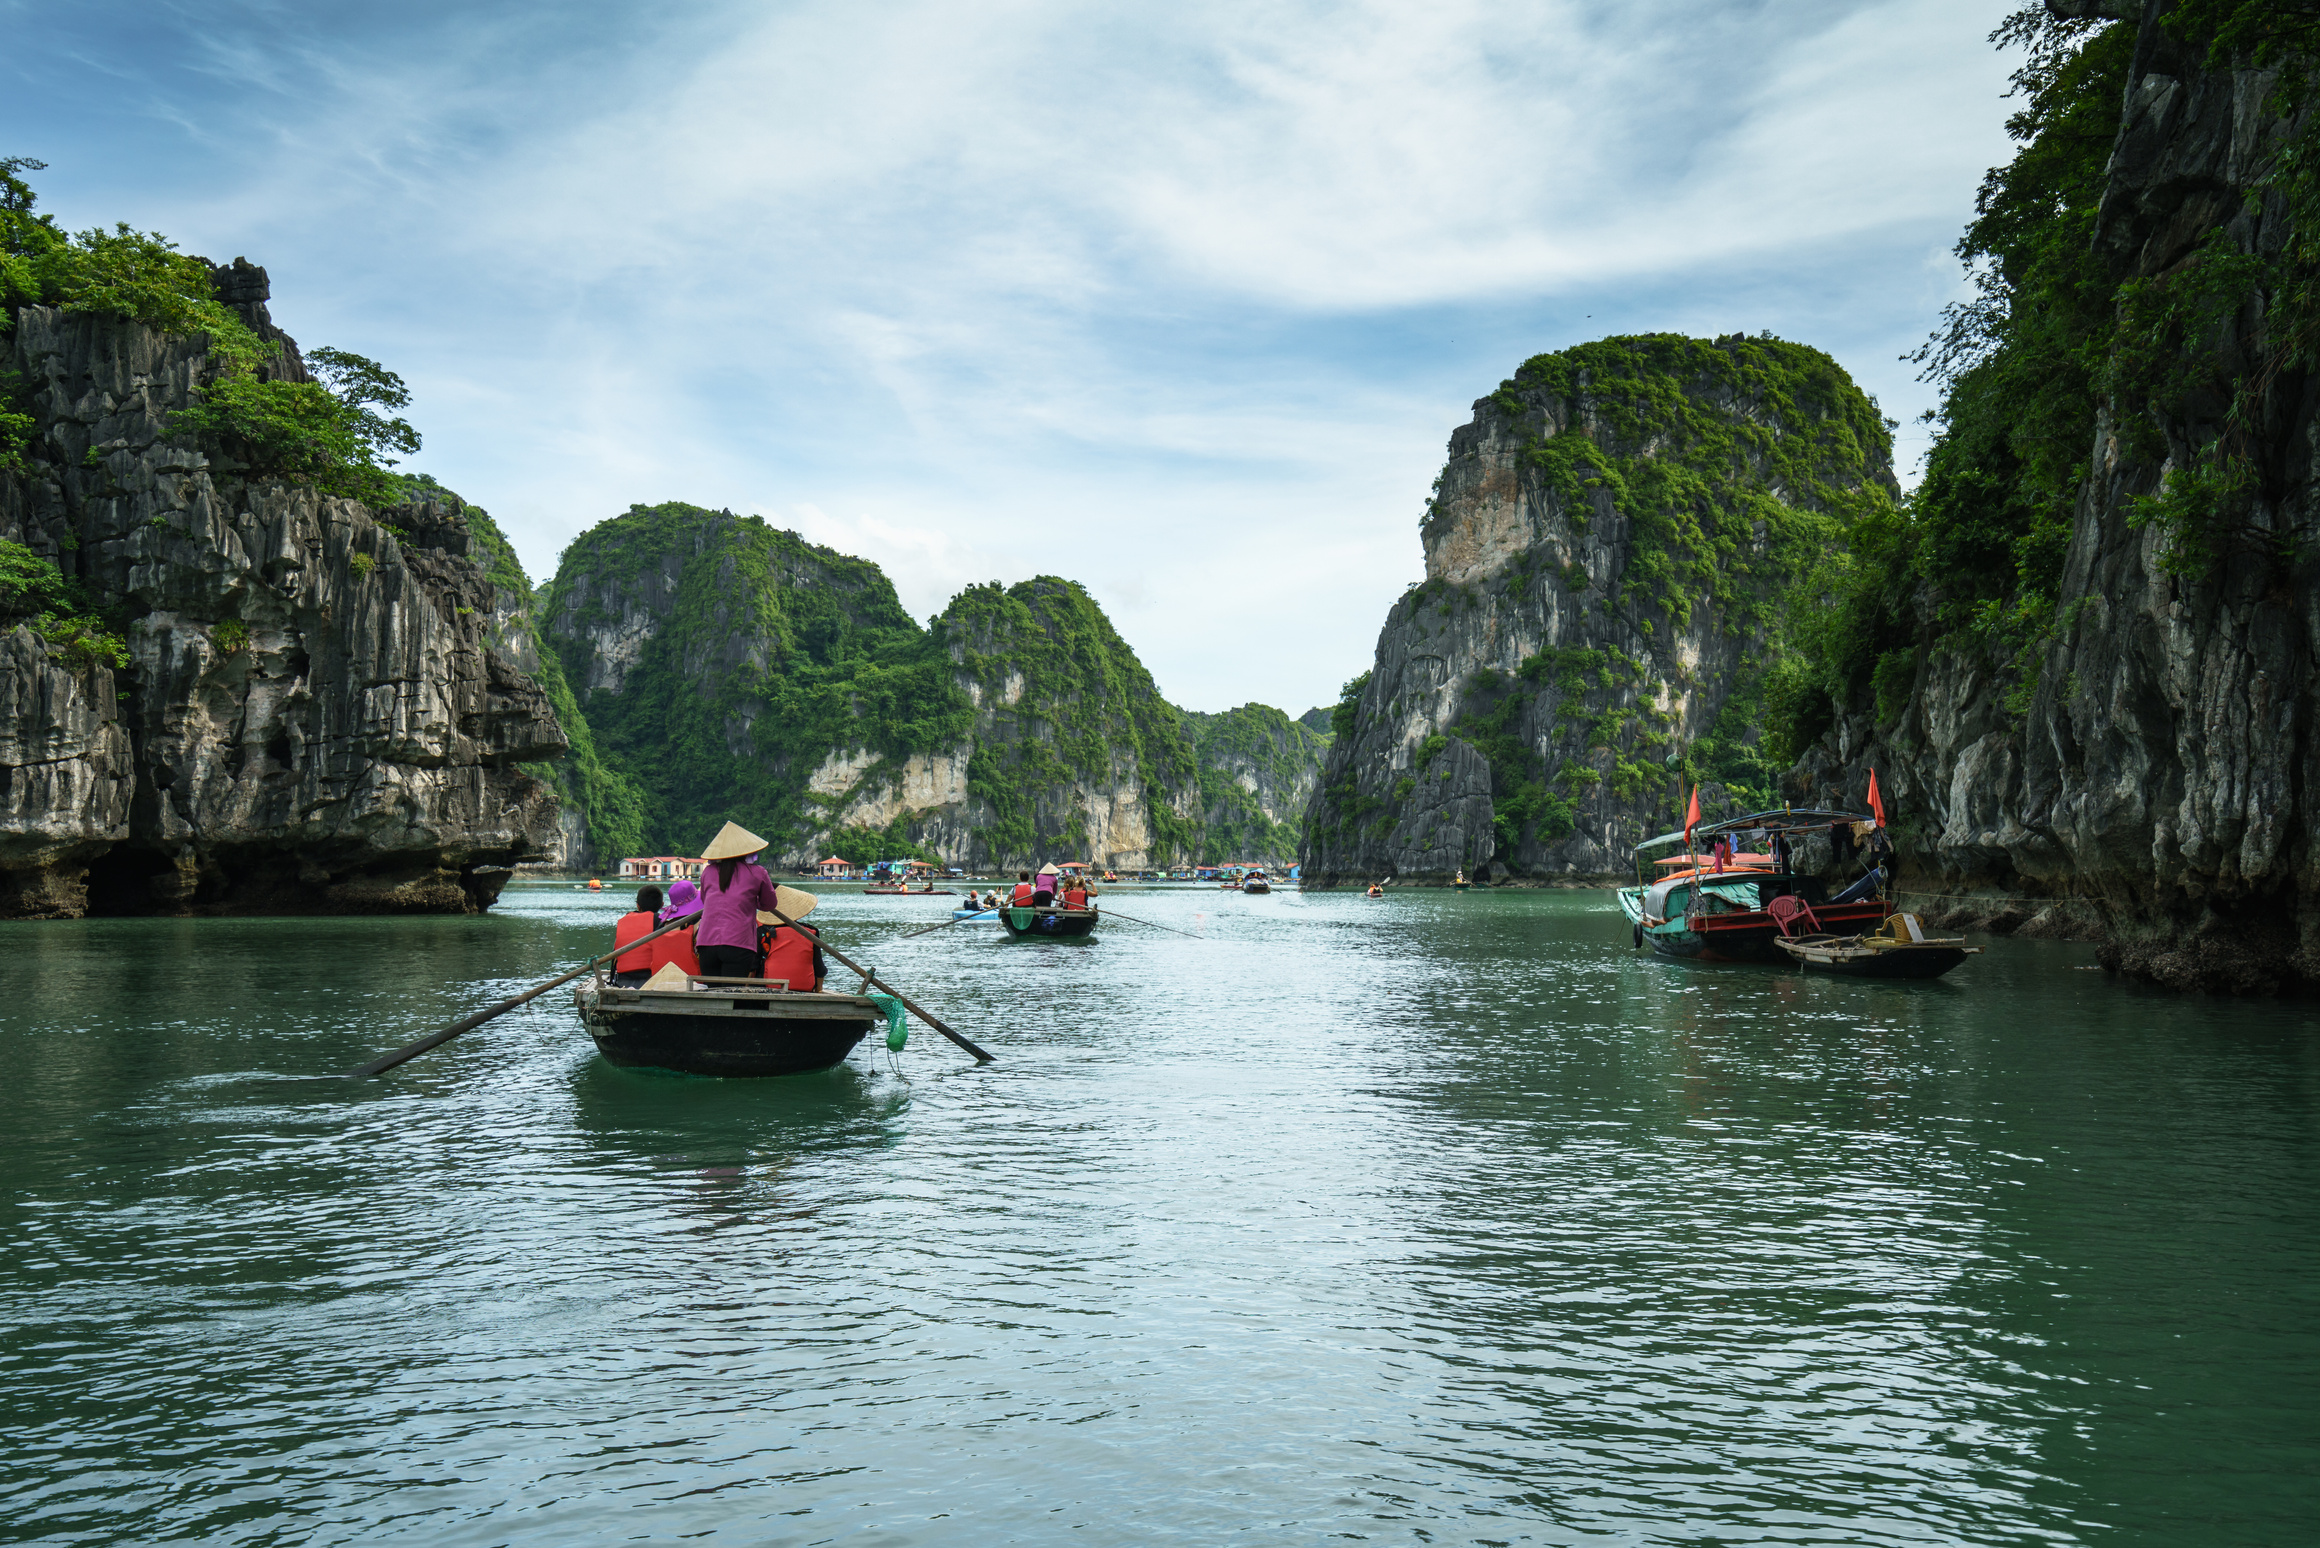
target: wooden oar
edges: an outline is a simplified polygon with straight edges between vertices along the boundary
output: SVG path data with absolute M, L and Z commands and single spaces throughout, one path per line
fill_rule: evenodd
M 1207 940 L 1206 936 L 1149 921 L 1119 913 L 1115 910 L 1106 908 L 1100 911 L 1101 917 L 1119 919 L 1169 931 L 1194 939 Z
M 817 937 L 822 950 L 844 966 L 862 976 L 865 984 L 874 985 L 900 1002 L 905 1008 L 939 1033 L 983 1063 L 993 1062 L 994 1057 L 923 1009 L 907 996 L 877 978 L 873 971 L 856 963 Z M 776 908 L 770 911 L 773 918 L 794 929 L 800 927 Z
M 367 1078 L 376 1076 L 520 1006 L 557 987 L 594 970 L 598 965 L 634 951 L 637 947 L 699 920 L 698 912 L 676 920 L 636 940 L 621 945 L 567 973 L 396 1050 L 350 1072 L 348 1078 Z
M 894 939 L 900 940 L 913 938 L 964 922 L 985 912 L 993 912 L 988 910 L 979 910 L 964 917 L 954 917 L 939 924 L 908 932 L 903 936 Z M 825 946 L 825 952 L 829 949 Z

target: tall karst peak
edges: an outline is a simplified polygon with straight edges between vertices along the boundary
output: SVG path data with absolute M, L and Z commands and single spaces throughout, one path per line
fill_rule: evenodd
M 1443 878 L 1461 869 L 1531 879 L 1614 874 L 1646 827 L 1663 820 L 1686 777 L 1708 780 L 1723 801 L 1770 800 L 1780 769 L 1763 747 L 1756 714 L 1783 648 L 1790 602 L 1856 521 L 1894 500 L 1889 428 L 1872 401 L 1820 350 L 1763 335 L 1700 339 L 1667 334 L 1612 338 L 1530 358 L 1457 428 L 1420 526 L 1427 573 L 1390 610 L 1371 670 L 1350 684 L 1307 826 L 1307 878 L 1323 883 L 1386 875 Z

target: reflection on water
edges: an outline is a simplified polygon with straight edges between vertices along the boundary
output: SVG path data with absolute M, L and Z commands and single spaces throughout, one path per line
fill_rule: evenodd
M 1604 893 L 1225 896 L 1203 888 L 1116 893 L 1120 907 L 1191 936 L 1112 921 L 1094 949 L 963 926 L 902 942 L 942 904 L 831 893 L 819 919 L 1001 1060 L 982 1070 L 924 1031 L 893 1064 L 874 1039 L 837 1071 L 779 1082 L 717 1082 L 608 1068 L 554 995 L 371 1083 L 336 1073 L 577 962 L 607 936 L 621 899 L 532 884 L 479 920 L 112 921 L 0 927 L 18 968 L 0 1013 L 0 1362 L 0 1517 L 16 1539 L 579 1544 L 713 1535 L 753 1542 L 1211 1541 L 2303 1543 L 2314 1517 L 2320 1382 L 2314 1022 L 2302 1009 L 2160 999 L 2111 985 L 2076 946 L 2007 940 L 1935 984 L 1866 984 L 1638 958 Z

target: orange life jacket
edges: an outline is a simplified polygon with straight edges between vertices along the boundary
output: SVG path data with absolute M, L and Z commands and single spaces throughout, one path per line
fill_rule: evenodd
M 624 947 L 650 933 L 656 927 L 655 914 L 638 910 L 622 916 L 616 924 L 615 948 Z M 654 947 L 647 946 L 636 950 L 623 952 L 614 962 L 615 972 L 649 970 Z
M 657 973 L 661 967 L 672 963 L 688 974 L 700 975 L 701 969 L 695 948 L 694 929 L 688 928 L 672 932 L 652 942 L 649 948 L 651 970 Z
M 1011 897 L 1011 903 L 1016 906 L 1027 906 L 1033 901 L 1035 891 L 1031 883 L 1020 882 L 1014 887 Z
M 1088 905 L 1087 893 L 1082 889 L 1071 889 L 1064 894 L 1064 906 L 1069 909 L 1085 909 Z
M 821 985 L 814 972 L 815 933 L 808 927 L 798 926 L 793 928 L 776 926 L 761 931 L 761 942 L 766 948 L 761 976 L 767 980 L 787 980 L 791 992 L 817 992 Z

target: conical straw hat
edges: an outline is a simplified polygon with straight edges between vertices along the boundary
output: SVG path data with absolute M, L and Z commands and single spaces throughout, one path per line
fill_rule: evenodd
M 686 992 L 689 988 L 688 975 L 684 969 L 673 961 L 665 964 L 641 987 L 649 991 L 662 992 Z
M 710 861 L 743 858 L 767 848 L 768 842 L 729 820 L 702 854 L 702 859 Z
M 777 883 L 777 907 L 780 913 L 793 921 L 802 918 L 818 906 L 818 896 Z M 757 922 L 763 925 L 774 925 L 780 922 L 771 914 L 761 910 L 757 915 Z

